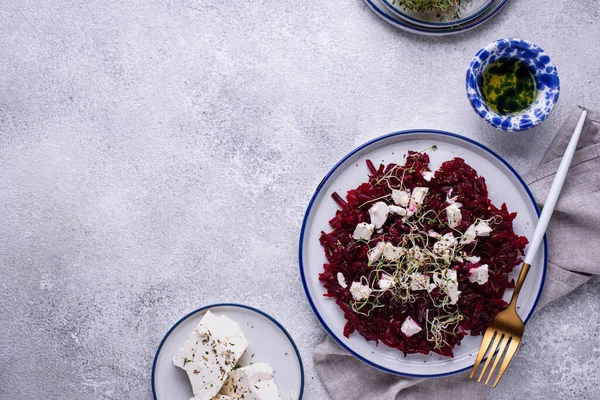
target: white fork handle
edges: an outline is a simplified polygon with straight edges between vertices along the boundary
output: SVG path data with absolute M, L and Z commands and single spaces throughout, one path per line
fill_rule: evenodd
M 581 132 L 588 112 L 584 110 L 573 133 L 562 159 L 542 210 L 541 215 L 530 243 L 524 262 L 530 265 L 542 242 L 548 225 L 558 199 L 569 168 L 580 137 Z

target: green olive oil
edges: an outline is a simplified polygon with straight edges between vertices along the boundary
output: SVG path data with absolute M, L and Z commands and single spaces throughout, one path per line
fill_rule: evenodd
M 486 68 L 483 73 L 482 84 L 483 98 L 491 109 L 500 114 L 506 115 L 522 111 L 529 107 L 535 100 L 537 93 L 537 86 L 533 70 L 524 62 L 518 59 L 512 58 L 502 58 L 495 61 Z

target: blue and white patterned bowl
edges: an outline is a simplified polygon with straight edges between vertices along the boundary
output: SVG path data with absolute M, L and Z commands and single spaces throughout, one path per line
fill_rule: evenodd
M 479 50 L 473 59 L 467 71 L 466 80 L 466 87 L 467 95 L 474 110 L 487 122 L 494 127 L 502 130 L 515 132 L 530 129 L 545 120 L 552 110 L 559 97 L 560 84 L 557 69 L 552 63 L 549 56 L 538 46 L 520 39 L 507 38 L 498 40 Z M 481 89 L 483 72 L 488 65 L 501 58 L 516 58 L 528 64 L 533 69 L 538 92 L 535 100 L 528 108 L 521 112 L 513 114 L 503 115 L 496 112 L 487 105 L 483 98 Z

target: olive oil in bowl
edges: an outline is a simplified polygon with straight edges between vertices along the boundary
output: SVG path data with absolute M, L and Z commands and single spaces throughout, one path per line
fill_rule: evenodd
M 481 88 L 483 99 L 492 110 L 500 114 L 505 115 L 517 113 L 527 109 L 535 100 L 538 92 L 537 88 L 535 75 L 533 70 L 528 64 L 521 60 L 514 58 L 500 58 L 487 66 L 483 73 Z

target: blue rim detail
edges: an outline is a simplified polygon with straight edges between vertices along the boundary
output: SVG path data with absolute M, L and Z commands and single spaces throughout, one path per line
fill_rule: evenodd
M 392 13 L 394 13 L 400 17 L 412 21 L 417 24 L 422 24 L 425 26 L 430 26 L 434 28 L 443 27 L 451 27 L 465 23 L 477 18 L 486 11 L 487 11 L 490 6 L 492 6 L 495 0 L 490 0 L 478 10 L 474 13 L 464 18 L 455 21 L 449 22 L 433 22 L 420 20 L 409 15 L 393 5 L 389 0 L 382 0 L 385 5 L 389 8 Z
M 301 379 L 300 391 L 298 399 L 301 400 L 303 396 L 305 379 L 302 359 L 299 351 L 293 339 L 286 329 L 275 319 L 268 314 L 258 309 L 246 305 L 235 303 L 218 303 L 216 304 L 208 305 L 195 310 L 189 313 L 180 319 L 170 328 L 161 341 L 154 358 L 152 370 L 151 385 L 152 383 L 152 391 L 154 400 L 158 400 L 157 398 L 155 386 L 155 373 L 158 357 L 164 344 L 174 329 L 188 318 L 197 313 L 211 308 L 220 307 L 236 307 L 246 309 L 257 313 L 265 317 L 274 323 L 286 336 L 292 345 L 297 357 L 299 363 Z
M 480 19 L 453 29 L 430 29 L 418 27 L 399 20 L 391 16 L 386 12 L 382 10 L 370 0 L 362 0 L 367 3 L 369 7 L 373 9 L 380 17 L 392 24 L 401 26 L 409 31 L 425 33 L 426 34 L 441 36 L 468 30 L 473 28 L 482 24 L 492 17 L 505 5 L 508 0 L 501 0 L 500 2 L 491 12 Z
M 330 336 L 337 344 L 354 357 L 368 365 L 381 371 L 395 375 L 418 378 L 431 378 L 447 376 L 457 374 L 471 369 L 473 365 L 458 370 L 445 373 L 427 375 L 403 373 L 386 368 L 376 364 L 364 358 L 345 345 L 332 331 L 325 322 L 319 313 L 311 297 L 306 280 L 304 268 L 302 251 L 306 226 L 313 204 L 324 185 L 335 171 L 348 159 L 358 152 L 380 141 L 388 138 L 410 134 L 423 133 L 427 133 L 453 137 L 470 143 L 486 151 L 504 164 L 514 175 L 522 185 L 532 202 L 538 216 L 541 214 L 533 195 L 525 182 L 512 166 L 496 153 L 482 144 L 472 139 L 456 134 L 440 130 L 426 129 L 412 129 L 408 130 L 399 131 L 384 135 L 367 142 L 353 150 L 336 163 L 332 169 L 327 173 L 316 189 L 308 205 L 303 221 L 300 234 L 299 249 L 299 268 L 303 286 L 306 296 L 315 315 L 323 327 Z M 544 259 L 541 284 L 540 289 L 530 312 L 525 319 L 523 323 L 527 323 L 534 311 L 538 303 L 544 287 L 547 269 L 548 254 L 547 237 L 544 235 Z

